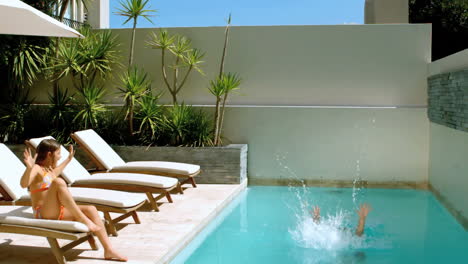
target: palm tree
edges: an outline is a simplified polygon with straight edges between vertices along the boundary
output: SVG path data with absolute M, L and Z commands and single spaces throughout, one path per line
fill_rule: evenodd
M 144 1 L 142 0 L 128 0 L 120 2 L 121 8 L 115 13 L 128 18 L 124 23 L 125 24 L 132 20 L 133 20 L 133 24 L 132 37 L 130 45 L 129 67 L 129 69 L 133 62 L 134 50 L 135 35 L 138 17 L 142 17 L 146 19 L 152 23 L 149 13 L 156 12 L 156 10 L 149 10 L 145 9 L 146 6 L 149 0 Z

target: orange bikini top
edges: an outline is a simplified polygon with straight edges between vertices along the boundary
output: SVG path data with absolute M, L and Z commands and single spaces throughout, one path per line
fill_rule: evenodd
M 51 176 L 47 173 L 43 176 L 42 182 L 40 188 L 31 191 L 30 190 L 31 194 L 40 192 L 48 190 L 53 180 Z

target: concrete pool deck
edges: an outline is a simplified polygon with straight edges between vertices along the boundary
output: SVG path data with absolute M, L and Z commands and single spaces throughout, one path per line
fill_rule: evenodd
M 133 224 L 132 219 L 126 219 L 119 226 L 119 237 L 110 237 L 115 249 L 129 257 L 129 263 L 167 263 L 173 258 L 225 207 L 247 186 L 247 181 L 239 185 L 203 184 L 199 184 L 197 188 L 187 188 L 184 195 L 173 195 L 174 204 L 164 202 L 160 207 L 160 212 L 139 211 L 141 225 Z M 0 233 L 0 263 L 22 264 L 43 263 L 57 263 L 45 238 L 32 236 Z M 65 253 L 68 263 L 85 264 L 89 263 L 104 264 L 117 262 L 103 260 L 102 245 L 98 251 L 92 251 L 87 242 Z M 0 205 L 0 214 L 3 209 Z

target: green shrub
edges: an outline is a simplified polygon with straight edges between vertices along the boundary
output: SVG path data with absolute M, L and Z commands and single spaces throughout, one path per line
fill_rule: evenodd
M 62 129 L 70 125 L 70 121 L 72 120 L 73 108 L 72 104 L 73 96 L 69 94 L 69 90 L 67 89 L 63 90 L 58 88 L 55 94 L 49 92 L 49 115 L 50 119 L 54 124 L 55 129 Z
M 53 125 L 50 121 L 49 109 L 45 107 L 41 106 L 32 106 L 30 111 L 26 114 L 25 119 L 25 132 L 23 136 L 17 143 L 22 144 L 26 138 L 27 139 L 46 136 L 51 134 L 51 131 L 55 129 Z
M 212 146 L 213 130 L 212 131 L 213 126 L 211 120 L 207 117 L 205 113 L 200 110 L 196 110 L 191 106 L 182 104 L 171 107 L 167 109 L 163 123 L 159 132 L 157 143 L 160 145 L 183 146 L 191 146 L 195 147 L 200 146 Z
M 32 100 L 28 99 L 29 94 L 29 90 L 17 90 L 15 89 L 10 95 L 8 102 L 0 105 L 0 140 L 3 142 L 17 143 L 21 142 L 24 138 L 25 130 L 25 119 L 26 115 L 30 112 L 31 108 L 31 104 Z
M 190 114 L 191 116 L 186 125 L 187 129 L 187 133 L 186 140 L 184 145 L 187 146 L 196 147 L 213 146 L 213 125 L 212 118 L 207 116 L 207 114 L 201 110 L 198 110 L 191 108 L 192 110 Z
M 95 131 L 105 139 L 109 144 L 122 145 L 129 145 L 129 139 L 127 123 L 124 121 L 124 117 L 122 113 L 118 111 L 107 111 L 100 115 L 98 120 L 99 126 L 95 127 Z
M 163 130 L 164 120 L 165 120 L 164 113 L 164 108 L 158 104 L 158 100 L 161 95 L 154 96 L 149 94 L 140 98 L 139 102 L 139 108 L 136 114 L 136 119 L 139 124 L 139 130 L 138 134 L 139 142 L 143 144 L 153 144 L 158 138 L 159 132 Z
M 78 91 L 81 96 L 83 101 L 78 105 L 79 110 L 76 115 L 73 121 L 78 123 L 80 127 L 84 129 L 93 128 L 97 128 L 99 124 L 98 120 L 106 110 L 106 106 L 102 103 L 102 99 L 105 94 L 105 90 L 101 87 L 95 85 L 90 83 Z
M 119 90 L 119 94 L 121 94 L 124 99 L 125 104 L 123 108 L 125 112 L 125 118 L 128 122 L 129 131 L 130 136 L 134 134 L 134 112 L 140 98 L 146 95 L 151 89 L 151 81 L 145 72 L 141 70 L 134 66 L 128 69 L 124 75 L 120 77 L 120 79 L 122 86 Z

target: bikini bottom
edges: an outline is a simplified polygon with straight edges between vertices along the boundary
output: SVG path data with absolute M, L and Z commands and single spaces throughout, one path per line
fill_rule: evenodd
M 33 208 L 33 212 L 34 218 L 39 219 L 44 219 L 41 214 L 41 206 L 37 206 Z M 60 210 L 58 220 L 63 220 L 64 212 L 64 206 L 60 206 Z

